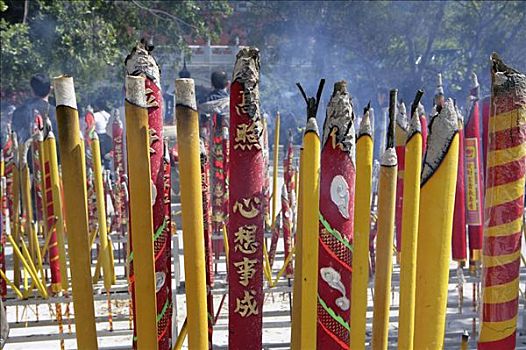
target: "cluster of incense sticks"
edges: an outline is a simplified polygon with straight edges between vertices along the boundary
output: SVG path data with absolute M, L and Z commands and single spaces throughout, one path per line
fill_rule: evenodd
M 240 48 L 235 60 L 229 98 L 197 104 L 194 80 L 185 78 L 175 80 L 177 152 L 170 150 L 163 123 L 163 103 L 160 68 L 152 54 L 153 46 L 141 40 L 125 60 L 125 124 L 116 109 L 111 120 L 113 168 L 107 169 L 92 110 L 87 108 L 85 135 L 81 134 L 73 77 L 61 76 L 54 79 L 58 130 L 54 130 L 46 111 L 35 112 L 31 139 L 21 141 L 9 128 L 0 153 L 0 298 L 48 298 L 72 294 L 78 349 L 96 349 L 98 345 L 93 285 L 99 283 L 106 291 L 109 331 L 114 328 L 112 297 L 116 280 L 113 241 L 124 239 L 126 252 L 125 276 L 130 294 L 130 329 L 133 323 L 133 347 L 139 349 L 179 350 L 187 337 L 189 349 L 213 349 L 214 329 L 228 293 L 228 345 L 229 349 L 263 349 L 263 313 L 266 291 L 280 285 L 289 293 L 292 349 L 388 349 L 395 341 L 400 349 L 444 348 L 450 276 L 457 273 L 459 312 L 463 312 L 466 261 L 472 276 L 473 333 L 480 313 L 480 335 L 463 333 L 457 344 L 466 349 L 471 338 L 477 340 L 479 350 L 516 348 L 526 164 L 526 76 L 504 64 L 496 54 L 491 56 L 492 72 L 491 99 L 480 99 L 479 81 L 474 73 L 465 114 L 452 99 L 446 98 L 441 74 L 438 81 L 433 110 L 428 120 L 422 105 L 423 90 L 418 90 L 410 106 L 398 100 L 398 89 L 390 90 L 385 133 L 380 140 L 374 140 L 373 111 L 369 102 L 358 124 L 352 96 L 346 81 L 336 81 L 325 106 L 321 106 L 325 79 L 321 79 L 313 98 L 297 83 L 307 109 L 300 151 L 296 152 L 293 130 L 280 130 L 286 118 L 275 114 L 272 162 L 269 149 L 269 127 L 260 107 L 260 51 L 253 47 Z M 187 317 L 176 340 L 172 331 L 177 325 L 173 312 L 172 259 L 172 166 L 179 171 Z M 214 280 L 225 275 L 212 268 L 225 253 L 227 290 L 219 303 L 213 301 Z M 65 348 L 63 307 L 69 324 L 69 300 L 54 299 L 61 348 Z M 399 290 L 398 337 L 390 337 L 393 294 Z M 382 146 L 379 164 L 373 166 L 374 144 Z M 285 131 L 287 141 L 280 159 L 280 134 Z M 372 328 L 367 329 L 367 308 L 372 307 Z M 393 280 L 394 265 L 399 265 L 400 284 Z M 325 107 L 323 128 L 318 127 L 319 113 Z M 6 258 L 6 244 L 11 246 L 12 258 Z M 278 186 L 281 166 L 284 184 Z M 459 263 L 450 270 L 450 259 Z M 265 237 L 271 237 L 268 251 Z

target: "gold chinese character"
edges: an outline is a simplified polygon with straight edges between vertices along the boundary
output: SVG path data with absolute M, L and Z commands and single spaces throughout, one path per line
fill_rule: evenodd
M 235 105 L 236 111 L 238 115 L 244 114 L 248 114 L 248 107 L 245 101 L 245 94 L 243 90 L 239 91 L 239 95 L 241 96 L 241 101 L 237 104 Z
M 259 214 L 260 210 L 257 208 L 260 203 L 260 199 L 257 197 L 253 198 L 243 198 L 241 203 L 237 201 L 236 201 L 233 207 L 233 212 L 235 213 L 239 211 L 239 212 L 244 218 L 251 219 L 255 217 Z
M 236 298 L 236 309 L 233 311 L 239 313 L 243 317 L 247 317 L 251 315 L 257 315 L 258 313 L 257 303 L 254 299 L 255 291 L 251 290 L 252 291 L 244 291 L 244 298 L 242 299 Z
M 245 257 L 243 257 L 243 261 L 238 262 L 233 265 L 239 270 L 235 271 L 240 275 L 240 284 L 241 284 L 246 287 L 248 284 L 250 279 L 254 276 L 255 272 L 255 270 L 254 266 L 256 265 L 257 261 L 256 259 L 249 259 Z
M 234 242 L 235 246 L 235 251 L 240 251 L 246 254 L 252 254 L 256 252 L 257 246 L 256 238 L 255 233 L 256 235 L 257 225 L 244 225 L 246 226 L 241 226 L 235 234 L 235 238 Z
M 247 149 L 250 150 L 254 147 L 259 150 L 261 147 L 259 143 L 259 133 L 258 122 L 254 122 L 249 124 L 241 124 L 237 125 L 236 130 L 235 142 L 234 149 L 240 148 L 243 150 Z

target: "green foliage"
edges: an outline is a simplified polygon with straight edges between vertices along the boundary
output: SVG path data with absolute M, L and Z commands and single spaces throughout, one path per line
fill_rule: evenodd
M 32 73 L 27 69 L 32 66 L 36 71 L 42 67 L 42 59 L 34 50 L 35 47 L 29 36 L 29 25 L 21 23 L 10 24 L 3 19 L 0 19 L 0 40 L 2 44 L 1 71 L 1 76 L 2 88 L 10 88 L 11 91 L 21 86 L 20 82 L 23 81 L 26 85 Z
M 97 97 L 120 96 L 123 82 L 123 63 L 126 56 L 138 40 L 144 36 L 152 38 L 155 45 L 171 58 L 186 46 L 184 39 L 203 37 L 215 38 L 221 31 L 220 20 L 231 13 L 231 7 L 224 1 L 205 2 L 193 1 L 118 1 L 96 0 L 60 1 L 46 0 L 29 1 L 27 20 L 23 23 L 24 2 L 15 0 L 0 0 L 0 8 L 8 7 L 2 15 L 1 29 L 2 33 L 2 78 L 1 87 L 2 91 L 27 89 L 29 77 L 39 71 L 48 72 L 50 76 L 68 74 L 73 75 L 80 100 L 88 103 Z

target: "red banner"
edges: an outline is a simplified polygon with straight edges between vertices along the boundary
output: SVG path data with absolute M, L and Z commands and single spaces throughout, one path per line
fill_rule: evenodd
M 244 48 L 239 51 L 234 71 L 230 99 L 230 180 L 235 186 L 230 187 L 230 212 L 228 225 L 229 253 L 228 279 L 229 289 L 229 350 L 260 350 L 262 346 L 263 282 L 263 250 L 264 222 L 262 202 L 263 202 L 264 163 L 262 151 L 262 123 L 259 107 L 259 50 L 252 48 Z

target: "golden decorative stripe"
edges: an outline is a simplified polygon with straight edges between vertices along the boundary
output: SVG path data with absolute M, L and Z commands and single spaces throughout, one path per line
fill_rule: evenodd
M 502 303 L 510 301 L 516 299 L 518 295 L 519 278 L 517 278 L 512 281 L 508 283 L 498 285 L 488 286 L 484 287 L 483 298 L 483 302 L 487 304 Z
M 485 229 L 485 237 L 494 237 L 507 236 L 516 233 L 520 231 L 522 226 L 522 217 L 518 217 L 517 219 L 511 222 L 503 224 L 497 226 L 489 227 Z
M 493 167 L 506 164 L 517 160 L 523 158 L 526 154 L 526 148 L 523 143 L 519 145 L 514 147 L 489 152 L 488 159 L 488 167 Z
M 492 133 L 508 129 L 526 124 L 526 107 L 521 109 L 515 109 L 511 111 L 494 116 L 489 118 L 489 123 L 488 127 L 490 132 Z
M 515 181 L 493 187 L 486 188 L 486 207 L 492 207 L 506 203 L 517 199 L 522 196 L 524 192 L 524 188 L 525 178 L 523 177 Z
M 513 253 L 505 255 L 492 256 L 484 255 L 483 258 L 483 264 L 486 268 L 504 265 L 515 261 L 520 258 L 520 251 L 518 251 Z
M 487 321 L 482 323 L 480 335 L 479 339 L 479 343 L 485 342 L 489 342 L 504 339 L 512 334 L 516 331 L 517 315 L 511 319 L 506 321 L 496 322 L 491 322 Z

